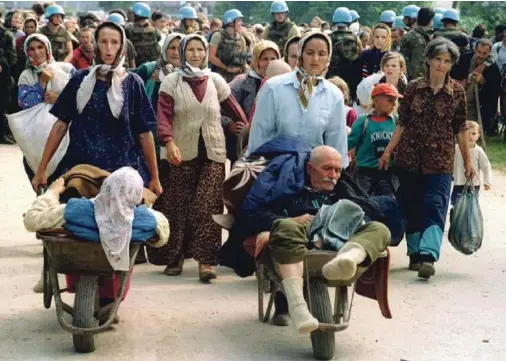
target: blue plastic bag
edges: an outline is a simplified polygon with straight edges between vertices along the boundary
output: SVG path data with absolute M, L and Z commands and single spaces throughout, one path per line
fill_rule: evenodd
M 449 241 L 454 248 L 465 255 L 469 255 L 474 253 L 481 247 L 483 238 L 483 220 L 481 210 L 478 201 L 478 197 L 474 188 L 472 181 L 468 180 L 466 184 L 461 198 L 457 202 L 450 217 Z

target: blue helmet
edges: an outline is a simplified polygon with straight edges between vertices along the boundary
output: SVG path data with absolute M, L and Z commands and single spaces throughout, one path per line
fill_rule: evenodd
M 435 14 L 439 14 L 443 15 L 446 10 L 447 9 L 445 9 L 441 7 L 438 7 L 434 8 L 434 10 Z
M 406 29 L 406 26 L 403 20 L 403 17 L 401 16 L 396 16 L 392 28 L 393 30 L 400 29 Z
M 231 23 L 240 18 L 242 18 L 244 17 L 242 13 L 237 9 L 233 9 L 226 11 L 223 16 L 223 24 L 226 25 L 230 24 Z
M 433 19 L 433 29 L 438 30 L 443 28 L 444 27 L 442 21 L 443 15 L 441 14 L 436 14 Z
M 116 13 L 111 13 L 113 14 L 109 14 L 106 20 L 109 22 L 111 22 L 116 23 L 116 24 L 121 26 L 125 26 L 126 22 L 124 17 L 120 14 Z
M 403 9 L 402 14 L 403 18 L 407 17 L 411 19 L 416 19 L 418 15 L 419 7 L 415 5 L 408 5 Z
M 458 10 L 451 8 L 453 9 L 448 9 L 444 12 L 442 20 L 443 22 L 446 20 L 452 20 L 458 22 L 460 21 L 460 15 Z
M 350 13 L 352 17 L 352 22 L 356 21 L 356 20 L 360 19 L 360 16 L 357 11 L 353 10 L 350 10 Z
M 187 6 L 183 6 L 185 7 L 181 7 L 178 13 L 178 18 L 179 20 L 190 19 L 198 19 L 197 13 L 195 9 L 193 7 Z
M 150 6 L 144 3 L 142 3 L 138 2 L 140 3 L 135 3 L 132 8 L 133 13 L 137 16 L 139 17 L 146 18 L 150 18 L 151 16 L 151 10 Z
M 281 0 L 277 0 L 272 2 L 270 9 L 271 14 L 278 13 L 284 13 L 289 12 L 289 10 L 288 6 L 285 1 Z
M 394 11 L 390 10 L 385 10 L 387 11 L 383 11 L 380 16 L 380 22 L 385 23 L 394 23 L 396 17 L 396 13 Z
M 352 17 L 351 13 L 349 9 L 345 7 L 340 7 L 335 10 L 333 15 L 332 22 L 337 26 L 349 26 L 352 22 Z
M 52 5 L 46 8 L 45 17 L 46 19 L 50 19 L 53 15 L 60 15 L 63 17 L 65 16 L 65 12 L 61 6 L 59 5 Z

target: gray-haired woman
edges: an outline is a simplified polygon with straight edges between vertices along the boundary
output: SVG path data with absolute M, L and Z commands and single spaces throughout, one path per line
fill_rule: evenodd
M 463 87 L 449 77 L 449 71 L 459 58 L 459 50 L 450 40 L 439 38 L 430 42 L 426 50 L 427 76 L 412 81 L 407 87 L 399 109 L 399 120 L 394 134 L 380 162 L 380 168 L 388 167 L 388 162 L 392 153 L 396 151 L 395 162 L 398 172 L 400 183 L 399 197 L 407 222 L 406 233 L 408 253 L 410 258 L 409 269 L 418 271 L 418 276 L 427 279 L 435 274 L 434 264 L 439 258 L 450 194 L 455 151 L 455 135 L 465 162 L 466 176 L 471 177 L 474 172 L 472 167 L 468 144 L 469 140 L 466 125 L 467 113 L 465 91 Z

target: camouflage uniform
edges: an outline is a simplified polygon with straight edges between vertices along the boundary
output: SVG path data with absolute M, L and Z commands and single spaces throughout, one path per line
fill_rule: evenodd
M 461 53 L 463 53 L 469 46 L 469 37 L 464 33 L 458 29 L 441 29 L 433 33 L 435 34 L 433 36 L 434 39 L 438 37 L 444 37 L 453 42 L 458 46 Z
M 12 33 L 2 26 L 0 24 L 0 64 L 1 68 L 0 75 L 0 87 L 2 90 L 2 94 L 0 97 L 0 140 L 1 142 L 6 134 L 6 123 L 4 117 L 6 111 L 9 104 L 9 99 L 10 89 L 15 85 L 11 76 L 11 68 L 15 65 L 17 58 L 17 54 L 14 45 L 14 39 Z
M 284 49 L 285 45 L 289 38 L 296 35 L 300 36 L 297 26 L 293 23 L 287 18 L 282 24 L 278 23 L 274 20 L 264 31 L 263 38 L 266 40 L 270 40 L 277 44 L 280 49 Z
M 55 61 L 59 62 L 64 61 L 68 54 L 67 47 L 67 42 L 72 40 L 71 33 L 62 26 L 61 25 L 56 33 L 52 33 L 48 26 L 42 26 L 39 30 L 40 33 L 46 36 L 49 40 L 51 44 L 53 56 Z
M 182 34 L 186 35 L 191 34 L 195 32 L 195 30 L 191 28 L 187 28 L 183 25 L 180 25 L 182 26 L 173 29 L 173 32 L 176 33 Z
M 155 61 L 159 58 L 161 51 L 159 43 L 161 36 L 157 29 L 149 24 L 145 26 L 138 23 L 135 23 L 126 27 L 125 31 L 127 38 L 131 41 L 135 48 L 136 54 L 135 62 L 137 67 L 143 64 L 151 61 Z
M 332 42 L 332 56 L 327 74 L 327 78 L 330 78 L 334 76 L 339 76 L 347 83 L 350 88 L 350 94 L 352 98 L 355 98 L 356 89 L 361 80 L 359 69 L 360 69 L 360 56 L 362 51 L 361 44 L 357 37 L 353 32 L 345 30 L 336 30 L 330 35 Z
M 245 39 L 237 32 L 233 38 L 225 29 L 220 30 L 221 40 L 217 48 L 216 56 L 226 67 L 240 67 L 244 69 L 251 59 L 251 55 L 244 46 Z M 225 69 L 215 69 L 227 82 L 231 82 L 239 73 L 228 73 Z
M 426 74 L 425 55 L 425 49 L 430 40 L 430 36 L 426 30 L 420 26 L 416 26 L 405 35 L 401 41 L 400 47 L 400 51 L 405 58 L 407 65 L 407 71 L 410 79 L 415 79 L 423 76 Z

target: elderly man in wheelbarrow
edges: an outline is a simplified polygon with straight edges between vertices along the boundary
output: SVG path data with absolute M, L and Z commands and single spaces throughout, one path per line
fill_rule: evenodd
M 354 278 L 359 268 L 363 269 L 372 264 L 389 245 L 391 234 L 386 225 L 372 220 L 378 218 L 373 214 L 382 212 L 375 209 L 375 203 L 364 197 L 346 197 L 336 187 L 342 171 L 342 157 L 337 150 L 328 146 L 319 146 L 312 150 L 308 160 L 296 160 L 290 165 L 286 162 L 275 172 L 271 172 L 271 183 L 254 185 L 243 203 L 237 222 L 238 227 L 247 228 L 246 233 L 252 233 L 270 230 L 268 247 L 273 259 L 277 264 L 288 304 L 288 311 L 293 325 L 300 333 L 310 333 L 319 327 L 319 321 L 311 315 L 303 295 L 303 262 L 309 249 L 338 250 L 337 256 L 322 267 L 322 274 L 326 279 L 347 281 Z M 275 324 L 282 325 L 287 322 L 281 293 L 276 298 Z M 284 184 L 283 195 L 270 202 L 272 194 L 280 183 Z M 279 176 L 287 171 L 292 179 L 280 181 Z M 263 177 L 256 182 L 264 182 L 268 177 Z

